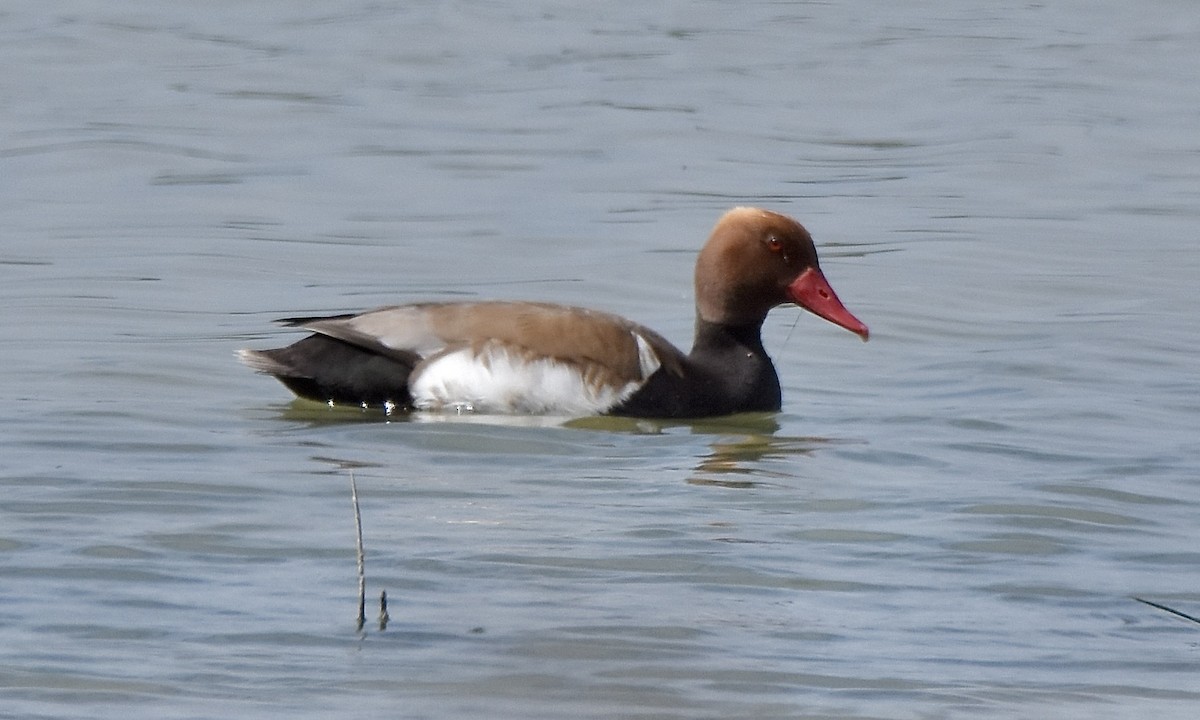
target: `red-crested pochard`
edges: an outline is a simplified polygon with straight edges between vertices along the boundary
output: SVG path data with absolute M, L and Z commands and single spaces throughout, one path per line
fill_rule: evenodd
M 761 327 L 770 309 L 791 302 L 866 339 L 869 329 L 843 306 L 819 269 L 814 243 L 805 228 L 785 215 L 754 208 L 734 208 L 721 217 L 699 255 L 695 269 L 696 327 L 692 351 L 683 353 L 654 331 L 618 316 L 589 309 L 533 302 L 440 302 L 385 307 L 355 315 L 291 318 L 279 322 L 314 333 L 284 349 L 240 350 L 239 357 L 254 370 L 275 376 L 297 395 L 322 402 L 399 410 L 416 410 L 580 416 L 600 414 L 661 418 L 691 418 L 751 411 L 778 411 L 782 403 L 777 373 L 761 342 Z

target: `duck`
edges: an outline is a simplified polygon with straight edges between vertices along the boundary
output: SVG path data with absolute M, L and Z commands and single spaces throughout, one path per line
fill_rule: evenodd
M 356 314 L 285 318 L 276 322 L 311 334 L 284 348 L 238 350 L 241 361 L 254 371 L 275 377 L 298 397 L 329 404 L 384 409 L 387 413 L 414 412 L 545 415 L 572 417 L 603 415 L 667 419 L 690 419 L 782 410 L 782 394 L 778 374 L 762 343 L 761 328 L 770 310 L 792 304 L 868 340 L 869 328 L 844 306 L 821 271 L 813 239 L 801 223 L 783 214 L 759 208 L 737 207 L 722 214 L 699 253 L 694 271 L 695 329 L 691 350 L 685 353 L 655 331 L 623 317 L 599 310 L 541 302 L 497 301 L 426 302 L 382 307 Z

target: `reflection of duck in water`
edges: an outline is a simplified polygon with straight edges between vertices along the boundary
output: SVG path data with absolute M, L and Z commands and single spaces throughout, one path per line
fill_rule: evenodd
M 784 479 L 796 477 L 793 472 L 776 472 L 769 469 L 769 461 L 810 455 L 830 440 L 817 437 L 779 437 L 774 434 L 780 426 L 770 416 L 763 416 L 763 423 L 773 426 L 760 432 L 751 427 L 746 428 L 747 434 L 727 436 L 711 445 L 712 451 L 699 462 L 687 483 L 698 485 L 713 485 L 732 488 L 750 488 L 774 478 Z
M 811 455 L 821 448 L 848 441 L 816 436 L 779 436 L 780 424 L 775 413 L 745 413 L 730 416 L 682 421 L 609 417 L 592 417 L 576 419 L 565 423 L 565 427 L 610 432 L 628 432 L 642 434 L 691 434 L 711 438 L 710 450 L 699 459 L 687 480 L 689 484 L 718 486 L 732 488 L 751 488 L 776 479 L 783 483 L 797 477 L 792 459 Z
M 695 273 L 696 333 L 691 353 L 684 354 L 655 332 L 623 318 L 598 311 L 540 303 L 500 302 L 429 303 L 382 308 L 357 315 L 289 319 L 285 323 L 314 333 L 286 348 L 240 351 L 241 359 L 255 370 L 275 376 L 298 395 L 326 403 L 392 409 L 439 410 L 579 416 L 606 414 L 640 417 L 691 418 L 781 409 L 781 394 L 777 374 L 761 343 L 760 329 L 770 309 L 792 302 L 867 339 L 869 330 L 843 306 L 820 271 L 812 238 L 802 226 L 786 216 L 763 210 L 738 207 L 722 216 L 698 257 Z

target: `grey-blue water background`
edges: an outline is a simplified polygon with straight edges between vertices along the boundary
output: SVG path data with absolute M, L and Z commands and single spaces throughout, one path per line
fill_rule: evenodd
M 0 715 L 25 718 L 770 718 L 1194 718 L 1200 703 L 1200 626 L 1132 599 L 1137 597 L 1200 615 L 1200 411 L 1197 230 L 1200 226 L 1200 15 L 1194 2 L 340 2 L 11 2 L 0 14 Z M 235 364 L 233 350 L 292 341 L 271 319 L 423 299 L 528 298 L 587 305 L 623 313 L 689 343 L 693 255 L 722 210 L 755 203 L 799 216 L 816 236 L 833 287 L 874 332 L 870 344 L 794 309 L 777 310 L 764 330 L 786 393 L 780 415 L 684 425 L 515 426 L 395 421 L 292 404 L 284 388 Z M 356 582 L 349 471 L 362 496 L 369 594 L 390 593 L 392 624 L 354 632 Z

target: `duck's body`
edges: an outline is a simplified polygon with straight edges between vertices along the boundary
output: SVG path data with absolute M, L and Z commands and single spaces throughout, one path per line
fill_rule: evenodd
M 769 309 L 791 301 L 866 338 L 868 329 L 842 306 L 820 272 L 810 236 L 798 223 L 779 214 L 741 207 L 724 215 L 701 253 L 696 270 L 697 306 L 696 335 L 691 353 L 684 354 L 655 332 L 616 315 L 580 308 L 542 303 L 502 302 L 431 303 L 380 308 L 358 315 L 285 319 L 284 324 L 312 331 L 312 335 L 282 349 L 240 351 L 240 358 L 253 369 L 275 376 L 298 395 L 323 402 L 430 411 L 440 410 L 580 416 L 602 414 L 672 418 L 698 417 L 781 409 L 778 374 L 762 347 L 759 331 Z

